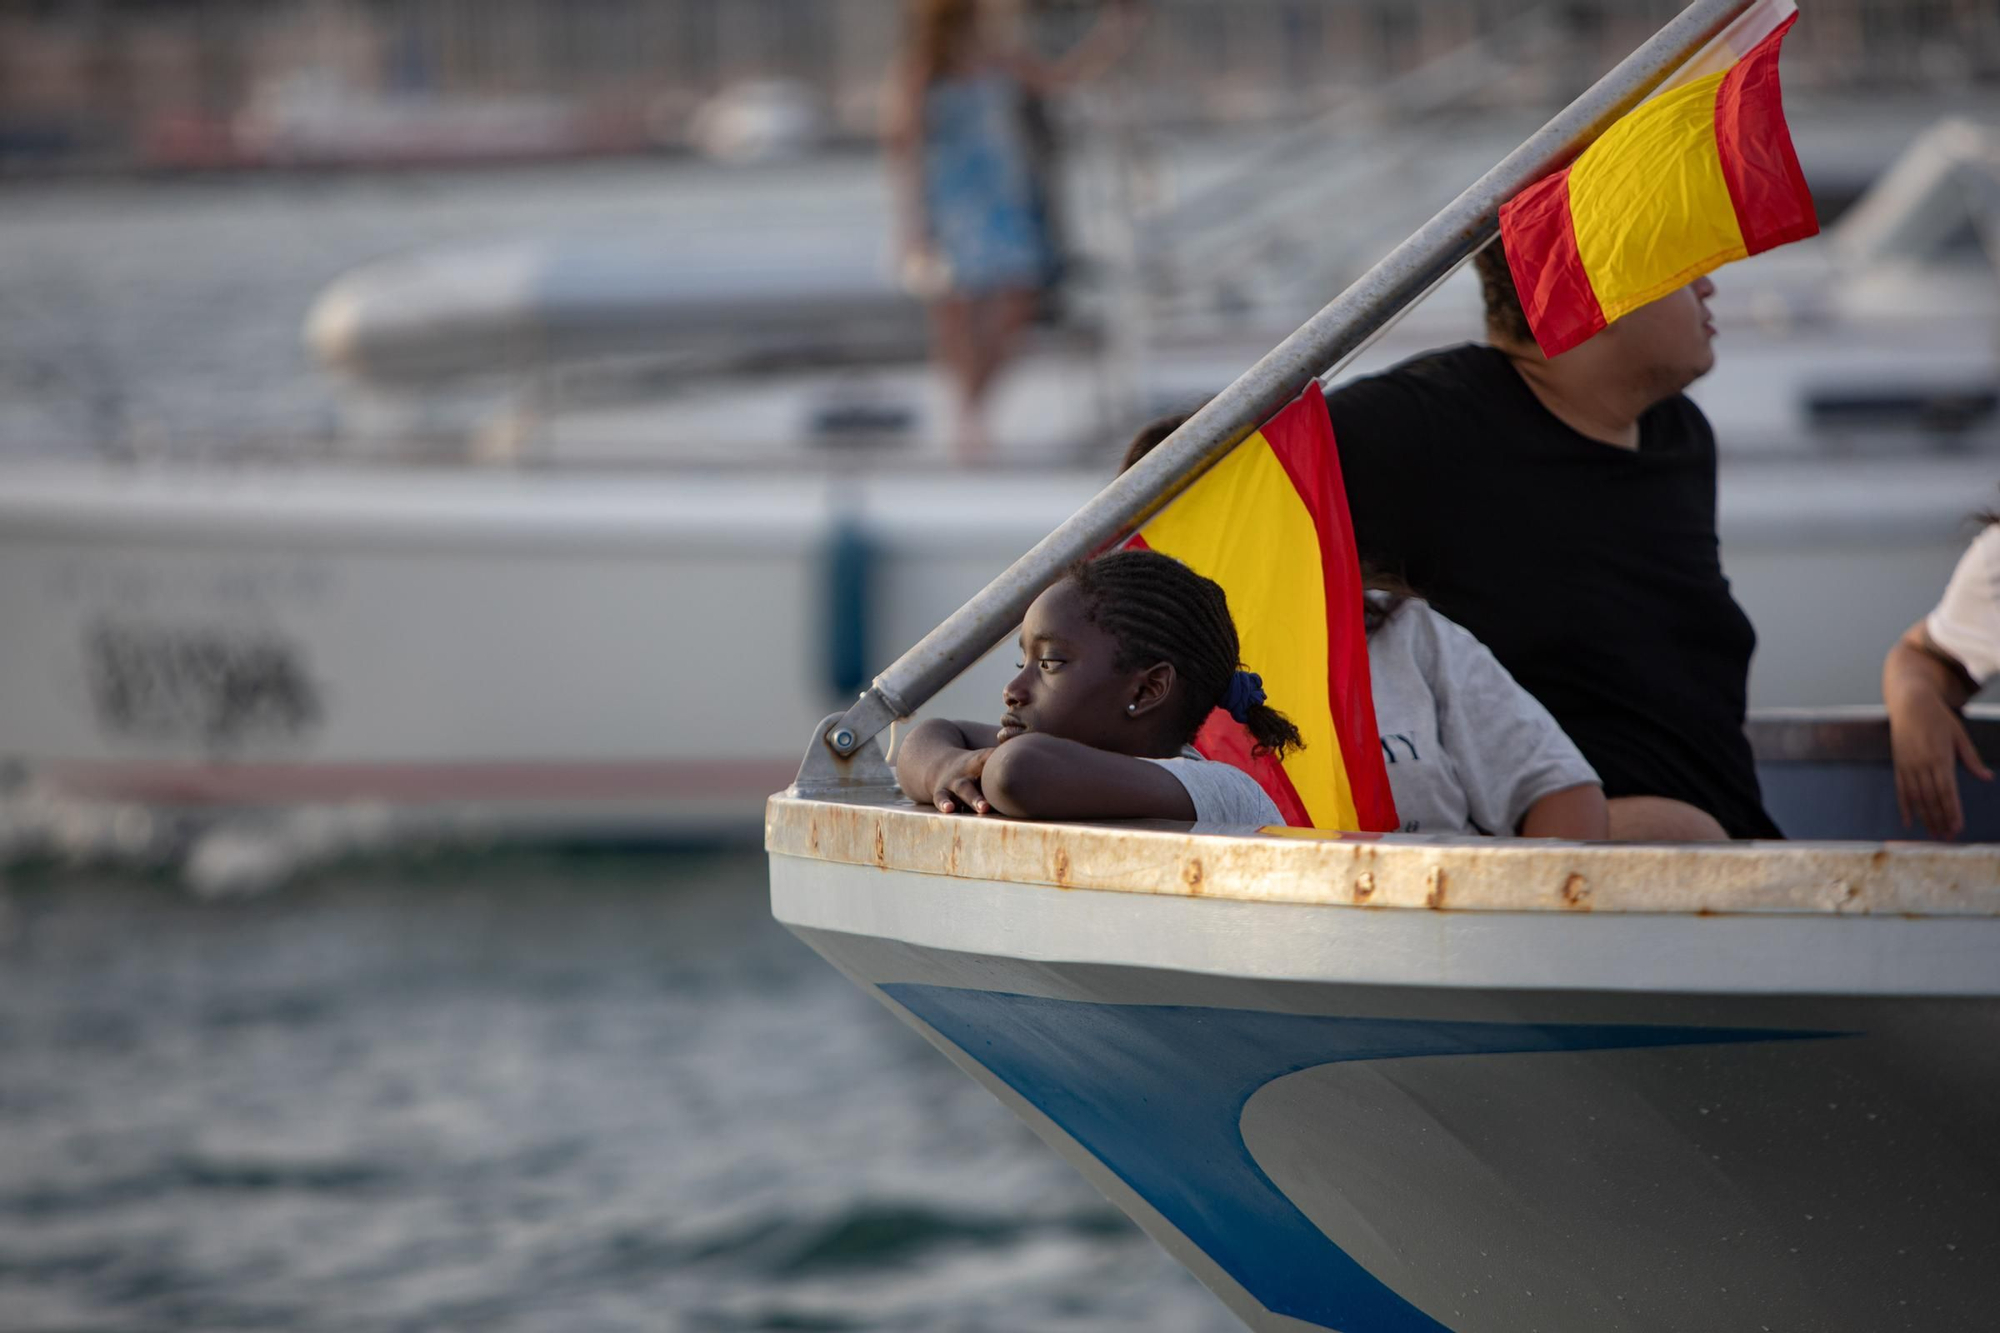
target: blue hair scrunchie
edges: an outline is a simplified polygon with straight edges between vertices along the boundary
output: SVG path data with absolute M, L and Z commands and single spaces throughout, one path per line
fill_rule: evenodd
M 1267 697 L 1258 674 L 1238 669 L 1232 676 L 1220 705 L 1239 723 L 1247 724 L 1252 710 L 1265 703 Z

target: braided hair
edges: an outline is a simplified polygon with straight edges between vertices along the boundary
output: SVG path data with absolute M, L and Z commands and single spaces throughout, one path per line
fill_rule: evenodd
M 1171 557 L 1149 550 L 1120 550 L 1076 565 L 1068 576 L 1081 595 L 1086 616 L 1117 643 L 1116 670 L 1136 670 L 1164 660 L 1173 666 L 1181 686 L 1172 718 L 1180 744 L 1189 743 L 1211 711 L 1221 703 L 1239 668 L 1239 641 L 1223 588 Z M 1260 701 L 1250 706 L 1244 723 L 1259 747 L 1279 756 L 1304 744 L 1297 728 L 1278 710 Z

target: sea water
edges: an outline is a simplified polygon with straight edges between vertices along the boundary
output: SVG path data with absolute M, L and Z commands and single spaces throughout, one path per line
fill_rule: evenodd
M 341 820 L 328 836 L 188 839 L 146 811 L 54 811 L 13 799 L 0 816 L 0 850 L 137 863 L 150 873 L 0 869 L 0 1331 L 215 1330 L 1229 1329 L 1236 1326 L 1213 1299 L 989 1096 L 771 920 L 761 854 L 394 857 Z M 598 227 L 654 226 L 663 242 L 787 204 L 835 227 L 877 225 L 881 187 L 874 163 L 832 159 L 758 174 L 649 161 L 470 173 L 13 183 L 0 194 L 0 459 L 136 457 L 169 465 L 247 446 L 286 451 L 341 432 L 342 387 L 311 364 L 299 332 L 313 295 L 350 266 L 423 244 Z
M 763 857 L 747 853 L 463 855 L 350 864 L 256 896 L 203 900 L 169 878 L 17 870 L 0 894 L 0 1327 L 9 1330 L 564 1330 L 940 1329 L 1223 1330 L 1238 1327 L 1221 1306 L 986 1093 L 769 919 Z

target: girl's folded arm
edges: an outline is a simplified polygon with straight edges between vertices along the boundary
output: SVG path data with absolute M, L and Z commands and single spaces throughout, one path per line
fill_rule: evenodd
M 1164 766 L 1142 759 L 1043 734 L 1027 733 L 1002 743 L 987 762 L 980 785 L 996 812 L 1019 818 L 1060 819 L 1157 818 L 1192 821 L 1197 815 L 1186 788 Z
M 967 751 L 990 747 L 995 744 L 997 726 L 933 718 L 919 724 L 900 744 L 897 750 L 895 768 L 898 784 L 908 796 L 920 802 L 927 801 L 935 789 L 940 770 L 955 758 Z

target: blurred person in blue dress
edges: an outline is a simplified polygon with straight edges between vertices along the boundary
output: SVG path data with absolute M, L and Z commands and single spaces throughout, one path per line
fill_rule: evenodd
M 1032 132 L 1037 100 L 1102 72 L 1122 54 L 1137 28 L 1135 0 L 1111 0 L 1086 35 L 1059 60 L 1044 60 L 1015 38 L 1019 15 L 1009 0 L 908 0 L 903 48 L 891 81 L 886 133 L 896 197 L 900 275 L 906 287 L 931 307 L 935 353 L 952 383 L 956 407 L 955 448 L 961 462 L 979 462 L 985 455 L 984 409 L 992 387 L 1017 346 L 1060 262 L 1054 233 L 1046 148 Z

